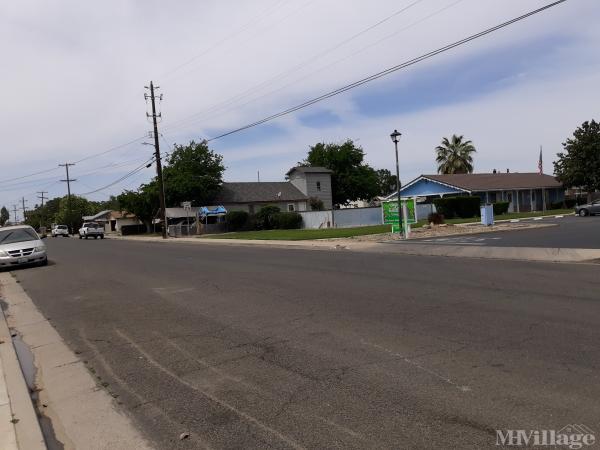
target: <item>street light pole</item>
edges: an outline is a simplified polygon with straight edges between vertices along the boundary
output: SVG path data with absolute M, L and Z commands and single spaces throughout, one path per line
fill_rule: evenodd
M 402 211 L 401 198 L 400 194 L 401 186 L 399 174 L 399 169 L 398 146 L 399 138 L 401 137 L 401 133 L 394 129 L 394 132 L 390 134 L 390 136 L 395 145 L 396 170 L 397 182 L 397 197 L 398 219 L 398 225 L 401 227 L 403 236 L 406 236 L 404 227 L 404 223 Z

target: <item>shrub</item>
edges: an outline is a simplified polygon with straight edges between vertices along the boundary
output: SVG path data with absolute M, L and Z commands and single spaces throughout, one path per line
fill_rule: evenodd
M 586 202 L 578 203 L 577 200 L 578 199 L 565 199 L 564 202 L 565 207 L 568 208 L 574 208 L 577 204 L 583 204 Z M 557 202 L 555 203 L 560 203 L 562 208 L 562 206 L 563 202 Z
M 438 199 L 434 199 L 434 204 L 436 208 L 436 211 L 443 215 L 446 219 L 451 219 L 456 217 L 461 218 L 469 218 L 478 216 L 481 201 L 478 196 L 463 196 L 459 197 L 447 197 Z
M 563 202 L 553 202 L 548 205 L 548 209 L 553 210 L 558 209 L 562 209 L 563 207 Z
M 437 213 L 430 213 L 427 218 L 427 222 L 430 224 L 432 223 L 436 225 L 442 224 L 445 223 L 444 216 L 445 215 L 435 212 Z
M 227 223 L 227 227 L 228 231 L 238 231 L 244 228 L 248 222 L 249 216 L 248 212 L 244 211 L 230 211 L 225 214 L 225 219 Z
M 493 204 L 493 211 L 494 215 L 500 215 L 505 214 L 508 212 L 509 206 L 510 203 L 506 201 L 500 201 Z
M 276 224 L 274 218 L 276 214 L 280 213 L 280 208 L 276 206 L 272 205 L 268 205 L 261 208 L 259 212 L 255 215 L 256 223 L 256 228 L 260 230 L 266 230 L 276 228 Z
M 325 209 L 324 204 L 322 200 L 316 197 L 310 197 L 309 200 L 309 205 L 312 211 L 322 211 Z
M 295 212 L 281 212 L 274 214 L 273 219 L 275 227 L 279 229 L 298 229 L 302 227 L 302 217 L 299 213 Z

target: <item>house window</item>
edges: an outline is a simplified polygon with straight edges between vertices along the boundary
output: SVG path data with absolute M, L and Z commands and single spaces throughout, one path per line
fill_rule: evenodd
M 316 187 L 317 191 L 321 191 L 321 182 L 319 181 L 316 182 Z
M 288 211 L 291 212 L 295 211 L 295 209 L 294 204 L 288 204 Z

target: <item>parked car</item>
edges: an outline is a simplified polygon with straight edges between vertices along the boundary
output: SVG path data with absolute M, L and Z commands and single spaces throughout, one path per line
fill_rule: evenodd
M 104 240 L 104 228 L 97 223 L 93 222 L 85 222 L 79 230 L 79 239 L 83 238 L 88 239 L 88 237 L 92 237 L 96 239 L 99 237 Z
M 52 237 L 62 236 L 65 237 L 69 237 L 69 231 L 67 225 L 56 225 L 51 231 Z
M 42 242 L 41 238 L 32 227 L 25 225 L 12 226 L 0 228 L 0 268 L 29 264 L 47 265 L 47 260 L 46 245 Z
M 583 217 L 584 216 L 592 215 L 596 214 L 600 214 L 600 200 L 597 200 L 590 203 L 575 206 L 575 210 L 576 214 Z

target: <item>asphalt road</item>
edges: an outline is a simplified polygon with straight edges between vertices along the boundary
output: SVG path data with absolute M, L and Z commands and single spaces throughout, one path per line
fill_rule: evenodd
M 600 267 L 596 265 L 554 264 L 359 253 L 336 251 L 151 243 L 111 240 L 58 239 L 48 239 L 51 265 L 14 272 L 43 313 L 142 430 L 160 449 L 223 448 L 412 448 L 467 449 L 496 448 L 495 429 L 559 429 L 570 423 L 584 424 L 600 434 Z M 190 432 L 189 439 L 179 440 L 181 432 Z
M 483 233 L 474 235 L 452 236 L 441 238 L 430 238 L 414 239 L 409 242 L 442 245 L 456 245 L 514 247 L 570 248 L 579 248 L 600 249 L 600 216 L 585 217 L 567 216 L 563 218 L 546 218 L 535 222 L 543 224 L 550 223 L 557 225 L 552 227 L 502 232 Z M 531 223 L 531 219 L 520 223 Z

